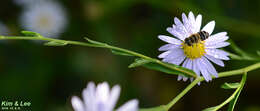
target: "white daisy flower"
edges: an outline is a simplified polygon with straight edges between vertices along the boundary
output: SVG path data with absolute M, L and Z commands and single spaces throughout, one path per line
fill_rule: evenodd
M 67 24 L 67 18 L 63 8 L 60 4 L 59 4 L 55 2 L 45 1 L 43 2 L 35 2 L 35 3 L 28 6 L 26 8 L 22 15 L 20 20 L 22 25 L 25 29 L 26 30 L 37 32 L 43 35 L 43 36 L 54 37 L 58 36 L 58 35 L 64 31 Z
M 8 35 L 10 33 L 7 27 L 1 22 L 0 23 L 0 35 Z
M 207 82 L 208 81 L 212 80 L 211 75 L 218 77 L 218 73 L 214 67 L 211 63 L 212 62 L 220 66 L 224 67 L 224 64 L 222 60 L 229 60 L 228 53 L 224 51 L 216 48 L 221 48 L 229 45 L 231 43 L 225 42 L 229 37 L 227 36 L 227 32 L 222 32 L 215 34 L 211 35 L 214 29 L 215 25 L 215 21 L 211 21 L 205 26 L 201 30 L 202 16 L 200 14 L 195 18 L 193 13 L 191 11 L 187 17 L 183 12 L 182 17 L 182 23 L 178 18 L 174 17 L 174 24 L 166 30 L 177 38 L 169 37 L 171 36 L 159 35 L 158 38 L 168 43 L 159 48 L 159 51 L 165 51 L 157 57 L 164 59 L 162 61 L 178 65 L 181 65 L 186 68 L 193 70 L 198 76 L 203 76 Z M 199 40 L 192 44 L 186 44 L 185 39 L 199 33 L 200 32 L 205 32 L 206 35 L 208 35 L 208 38 L 204 40 Z M 178 80 L 182 79 L 185 81 L 189 78 L 178 75 Z
M 105 82 L 97 85 L 97 87 L 94 86 L 96 85 L 92 82 L 90 82 L 89 84 L 88 82 L 87 88 L 83 90 L 82 97 L 83 97 L 83 101 L 80 100 L 79 97 L 74 96 L 71 101 L 72 103 L 72 105 L 75 111 L 114 111 L 115 109 L 116 103 L 120 94 L 120 86 L 116 85 L 110 91 L 108 83 Z M 136 100 L 130 100 L 122 106 L 117 109 L 116 111 L 138 111 L 138 101 Z

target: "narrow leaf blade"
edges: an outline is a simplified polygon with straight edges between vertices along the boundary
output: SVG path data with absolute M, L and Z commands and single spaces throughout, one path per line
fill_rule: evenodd
M 120 51 L 111 49 L 111 52 L 116 55 L 129 56 L 135 56 L 133 55 L 132 54 Z
M 88 41 L 90 43 L 101 46 L 106 46 L 108 44 L 96 41 L 90 39 L 85 37 L 84 39 Z
M 225 84 L 221 85 L 221 88 L 226 89 L 235 89 L 239 87 L 240 85 L 240 83 L 223 83 Z
M 136 62 L 134 62 L 128 66 L 128 68 L 132 68 L 140 66 L 151 62 L 151 61 L 145 59 L 141 59 L 139 58 L 134 61 Z
M 21 31 L 21 33 L 27 36 L 38 37 L 42 37 L 39 33 L 28 31 Z
M 172 69 L 169 68 L 160 64 L 147 60 L 143 59 L 139 59 L 133 63 L 129 66 L 130 68 L 133 67 L 142 66 L 149 69 L 155 70 L 169 74 L 180 75 L 182 75 L 186 77 L 190 77 L 190 76 L 182 72 Z M 173 64 L 163 63 L 165 64 L 172 67 L 184 70 L 189 72 L 194 73 L 193 71 L 177 65 Z
M 67 42 L 55 41 L 49 41 L 51 42 L 44 43 L 44 45 L 49 46 L 64 46 L 68 44 Z

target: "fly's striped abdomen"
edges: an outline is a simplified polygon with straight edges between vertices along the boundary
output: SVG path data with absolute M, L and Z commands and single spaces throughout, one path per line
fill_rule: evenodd
M 209 34 L 208 33 L 204 31 L 201 31 L 197 33 L 199 34 L 201 41 L 202 39 L 202 41 L 207 39 L 209 36 Z
M 192 44 L 197 43 L 201 41 L 202 41 L 206 40 L 209 36 L 209 33 L 205 31 L 200 31 L 200 32 L 193 34 L 189 37 L 185 38 L 184 43 L 188 45 L 188 46 L 192 46 Z

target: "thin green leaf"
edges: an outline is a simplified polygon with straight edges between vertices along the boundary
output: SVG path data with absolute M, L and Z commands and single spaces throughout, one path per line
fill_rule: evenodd
M 141 59 L 139 58 L 134 61 L 136 62 L 134 62 L 128 66 L 128 68 L 132 68 L 140 66 L 151 62 L 151 61 L 145 59 Z
M 169 68 L 162 65 L 148 60 L 143 59 L 139 58 L 141 59 L 137 59 L 134 63 L 132 63 L 129 67 L 131 66 L 132 67 L 142 66 L 145 67 L 149 69 L 155 70 L 169 74 L 180 75 L 187 76 L 185 77 L 190 77 L 190 76 L 182 72 L 175 70 Z M 189 72 L 194 73 L 193 71 L 183 67 L 173 64 L 163 63 L 168 65 L 169 65 L 169 66 L 184 70 Z
M 243 79 L 242 79 L 240 88 L 238 92 L 235 96 L 233 100 L 229 103 L 229 106 L 228 111 L 234 111 L 234 106 L 235 108 L 236 103 L 238 100 L 240 94 L 243 88 L 246 81 L 247 74 L 244 74 L 243 77 Z
M 90 43 L 101 46 L 106 46 L 108 44 L 96 41 L 90 39 L 85 37 L 84 39 L 88 41 Z
M 138 111 L 168 111 L 166 107 L 162 105 L 162 106 L 155 107 L 151 108 L 143 108 Z
M 57 41 L 49 41 L 51 42 L 44 43 L 44 45 L 49 46 L 64 46 L 68 44 L 67 42 Z
M 125 52 L 124 52 L 117 50 L 115 50 L 111 49 L 111 52 L 116 55 L 129 56 L 135 56 L 129 53 Z
M 225 84 L 221 85 L 221 88 L 226 89 L 235 89 L 239 87 L 240 85 L 240 83 L 223 83 Z
M 21 33 L 27 36 L 38 37 L 42 37 L 39 33 L 28 31 L 21 31 Z

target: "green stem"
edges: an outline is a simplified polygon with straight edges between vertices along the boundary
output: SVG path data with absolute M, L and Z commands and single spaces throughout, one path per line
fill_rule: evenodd
M 236 75 L 240 75 L 248 72 L 256 69 L 260 68 L 260 62 L 256 63 L 252 65 L 248 66 L 247 67 L 235 70 L 227 71 L 219 73 L 219 77 L 217 78 L 232 76 Z
M 166 105 L 166 109 L 169 110 L 176 102 L 177 104 L 177 100 L 178 101 L 191 89 L 197 84 L 200 82 L 201 78 L 202 77 L 198 77 L 190 84 L 179 94 L 170 102 Z
M 63 40 L 50 38 L 42 37 L 32 37 L 18 36 L 0 36 L 0 40 L 37 40 L 50 41 L 65 42 L 72 45 L 89 46 L 87 47 L 99 47 L 99 46 L 87 43 L 80 42 L 76 41 Z
M 12 40 L 38 40 L 49 41 L 64 42 L 68 44 L 75 45 L 83 46 L 94 47 L 98 47 L 102 48 L 113 49 L 119 51 L 125 52 L 136 56 L 141 58 L 146 59 L 159 64 L 167 68 L 179 71 L 184 73 L 187 74 L 187 75 L 195 78 L 196 76 L 195 74 L 185 70 L 179 68 L 173 67 L 172 66 L 160 61 L 160 60 L 155 59 L 136 52 L 121 48 L 109 45 L 102 46 L 88 43 L 75 41 L 63 40 L 50 38 L 42 37 L 34 37 L 18 36 L 0 36 L 0 40 L 6 40 L 4 39 L 9 40 L 7 39 Z

